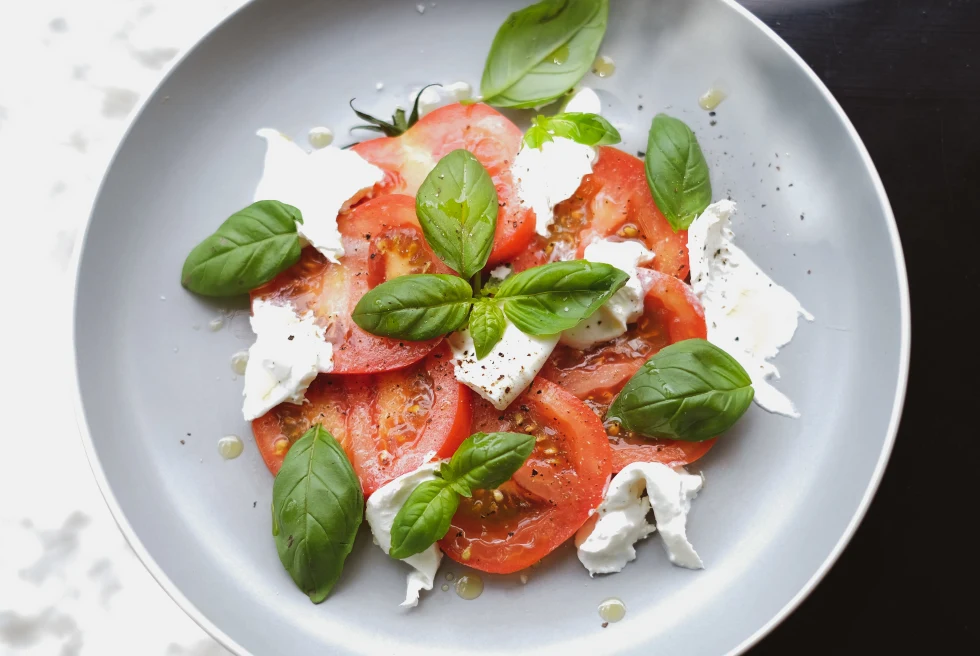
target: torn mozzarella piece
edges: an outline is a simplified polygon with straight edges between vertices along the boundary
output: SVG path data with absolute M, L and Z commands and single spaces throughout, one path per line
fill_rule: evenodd
M 656 531 L 660 534 L 667 556 L 673 564 L 692 569 L 704 568 L 701 560 L 686 537 L 686 525 L 691 503 L 704 483 L 700 476 L 689 475 L 660 463 L 632 463 L 619 472 L 612 480 L 602 502 L 596 511 L 598 518 L 594 525 L 586 524 L 576 537 L 578 557 L 591 575 L 618 572 L 636 558 L 635 543 Z M 652 508 L 657 525 L 649 524 L 647 517 Z
M 430 462 L 412 472 L 402 475 L 378 489 L 366 501 L 365 517 L 378 545 L 387 555 L 391 547 L 391 530 L 395 517 L 414 489 L 423 482 L 435 479 L 435 474 L 441 462 Z M 401 560 L 414 569 L 407 576 L 407 586 L 405 600 L 399 605 L 405 607 L 417 607 L 421 590 L 432 590 L 437 571 L 442 559 L 442 554 L 438 544 L 434 544 L 422 552 Z M 435 454 L 430 454 L 426 459 L 430 458 Z
M 565 105 L 562 111 L 568 113 L 584 113 L 601 114 L 601 102 L 596 92 L 592 89 L 588 87 L 582 87 L 574 92 Z
M 263 128 L 256 133 L 267 141 L 267 148 L 263 173 L 256 190 L 254 200 L 276 200 L 293 206 L 301 211 L 303 222 L 297 224 L 297 230 L 301 237 L 334 263 L 345 253 L 337 223 L 337 215 L 361 198 L 384 179 L 384 171 L 365 160 L 356 152 L 329 145 L 309 153 L 277 130 Z
M 780 348 L 789 343 L 795 334 L 800 316 L 812 321 L 814 317 L 805 310 L 793 294 L 777 284 L 751 260 L 747 254 L 734 245 L 730 221 L 736 210 L 735 202 L 722 200 L 707 207 L 688 229 L 692 289 L 704 308 L 709 341 L 726 351 L 742 365 L 750 376 L 755 391 L 754 400 L 767 411 L 797 418 L 799 414 L 790 399 L 767 381 L 779 377 L 776 367 L 767 361 L 777 355 Z

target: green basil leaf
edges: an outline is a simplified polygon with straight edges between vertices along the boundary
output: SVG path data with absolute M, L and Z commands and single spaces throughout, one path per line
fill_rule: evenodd
M 464 496 L 471 497 L 473 490 L 496 488 L 511 478 L 516 471 L 523 465 L 535 447 L 535 439 L 533 435 L 507 432 L 484 433 L 480 432 L 469 437 L 460 445 L 450 461 L 448 468 L 450 477 L 446 478 L 448 485 Z
M 599 114 L 571 112 L 557 114 L 551 117 L 539 115 L 534 120 L 534 125 L 525 135 L 525 143 L 530 147 L 539 147 L 543 141 L 550 141 L 552 136 L 565 137 L 583 145 L 594 146 L 615 144 L 621 142 L 621 137 L 617 129 Z M 534 130 L 542 131 L 549 136 L 544 140 L 539 133 Z M 527 138 L 531 134 L 531 141 Z
M 752 402 L 754 393 L 749 376 L 740 364 L 723 350 L 702 339 L 688 339 L 665 347 L 655 355 L 628 381 L 607 412 L 607 420 L 617 421 L 626 429 L 646 436 L 691 441 L 700 441 L 714 437 L 729 429 L 744 413 Z
M 327 597 L 340 576 L 346 558 L 351 551 L 356 534 L 363 517 L 364 498 L 357 478 L 343 448 L 319 423 L 306 432 L 288 451 L 273 486 L 273 532 L 280 560 L 297 585 L 315 603 L 320 603 Z
M 574 86 L 591 68 L 606 30 L 609 6 L 608 0 L 545 0 L 509 15 L 497 32 L 486 62 L 481 83 L 481 91 L 484 101 L 494 106 L 519 108 L 540 107 L 556 99 Z
M 484 267 L 492 249 L 498 211 L 498 199 L 495 185 L 488 172 L 471 153 L 462 148 L 451 152 L 439 161 L 420 186 L 416 199 L 416 211 L 426 239 L 435 252 L 448 266 L 468 280 Z
M 602 263 L 593 263 L 583 260 L 573 260 L 542 265 L 511 276 L 502 282 L 494 299 L 502 304 L 506 317 L 527 335 L 552 335 L 571 328 L 590 316 L 629 280 L 628 274 L 610 265 Z
M 531 148 L 536 148 L 540 149 L 544 143 L 553 141 L 553 138 L 546 128 L 536 125 L 532 125 L 525 134 L 523 140 L 526 145 Z
M 503 312 L 492 300 L 479 300 L 474 306 L 469 319 L 468 329 L 473 340 L 478 360 L 486 356 L 500 340 L 506 327 L 506 322 Z
M 244 294 L 266 283 L 298 261 L 302 248 L 295 223 L 302 223 L 302 216 L 297 208 L 277 201 L 265 200 L 254 203 L 229 217 L 217 230 L 194 248 L 185 260 L 181 274 L 181 285 L 193 292 L 208 296 L 230 296 Z
M 420 484 L 414 489 L 394 519 L 391 531 L 391 546 L 389 554 L 392 558 L 403 559 L 421 552 L 445 536 L 449 529 L 451 520 L 459 505 L 459 494 L 442 479 L 434 479 Z
M 472 303 L 472 289 L 468 282 L 456 276 L 440 274 L 414 274 L 397 277 L 379 285 L 364 295 L 356 305 L 352 313 L 352 318 L 357 325 L 370 334 L 412 341 L 423 341 L 444 335 L 457 329 L 465 322 Z
M 645 159 L 645 164 L 647 180 L 658 208 L 663 212 L 674 231 L 686 230 L 694 220 L 711 202 L 712 196 L 708 166 L 694 133 L 684 122 L 663 114 L 657 114 L 653 120 L 649 135 Z

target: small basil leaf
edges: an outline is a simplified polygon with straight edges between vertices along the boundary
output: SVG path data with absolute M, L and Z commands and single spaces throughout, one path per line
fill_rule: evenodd
M 389 554 L 392 558 L 403 559 L 421 552 L 445 536 L 449 529 L 451 520 L 459 505 L 459 494 L 442 479 L 434 479 L 419 484 L 412 492 L 402 507 L 395 516 L 391 530 L 391 546 Z
M 492 300 L 479 300 L 474 306 L 469 319 L 468 330 L 473 340 L 478 360 L 486 356 L 499 341 L 503 335 L 506 326 L 506 322 L 503 312 Z
M 531 148 L 536 148 L 540 149 L 544 143 L 553 141 L 553 138 L 546 128 L 538 125 L 532 125 L 525 134 L 523 140 L 526 145 Z
M 281 562 L 299 588 L 315 603 L 320 603 L 327 597 L 340 576 L 346 558 L 350 552 L 363 515 L 364 500 L 358 480 L 342 447 L 320 424 L 314 426 L 289 449 L 273 486 L 273 527 L 276 545 Z
M 495 186 L 488 172 L 471 153 L 463 149 L 458 149 L 441 158 L 419 188 L 416 199 L 416 211 L 426 239 L 435 252 L 448 266 L 468 279 L 484 267 L 492 249 L 498 210 L 498 199 Z
M 744 413 L 751 403 L 754 393 L 749 376 L 738 362 L 723 350 L 702 339 L 689 339 L 667 346 L 655 355 L 628 381 L 607 412 L 607 420 L 617 421 L 626 429 L 646 436 L 691 441 L 701 441 L 718 435 L 729 429 Z
M 542 265 L 511 276 L 502 282 L 494 299 L 502 304 L 505 315 L 524 333 L 532 335 L 551 335 L 573 327 L 590 316 L 630 279 L 628 274 L 610 265 L 602 263 L 593 263 L 583 260 L 573 260 Z
M 615 144 L 621 142 L 621 137 L 617 129 L 604 118 L 597 114 L 572 112 L 574 113 L 563 113 L 552 116 L 537 116 L 534 120 L 534 125 L 525 136 L 525 142 L 530 147 L 541 147 L 528 141 L 528 136 L 535 130 L 543 130 L 548 136 L 548 141 L 554 136 L 567 138 L 584 145 L 594 146 Z M 532 141 L 541 141 L 540 135 L 536 133 L 532 136 Z
M 379 285 L 364 295 L 356 305 L 352 313 L 352 318 L 357 325 L 370 334 L 412 341 L 423 341 L 444 335 L 457 329 L 465 322 L 472 303 L 472 288 L 466 281 L 456 276 L 440 274 L 414 274 L 397 277 Z
M 480 432 L 468 437 L 459 447 L 449 463 L 451 478 L 446 479 L 451 487 L 464 496 L 471 496 L 473 490 L 496 488 L 511 478 L 516 471 L 521 467 L 534 449 L 535 439 L 533 435 L 521 433 L 497 432 L 488 434 Z
M 296 223 L 302 223 L 301 213 L 297 208 L 277 201 L 266 200 L 255 203 L 234 214 L 222 223 L 217 230 L 194 248 L 185 260 L 181 274 L 181 285 L 193 292 L 208 296 L 230 296 L 243 294 L 266 283 L 299 260 L 301 249 Z
M 606 30 L 609 5 L 608 0 L 545 0 L 510 15 L 497 32 L 486 62 L 481 83 L 481 92 L 485 101 L 494 106 L 519 108 L 540 107 L 556 99 L 570 89 L 590 70 Z
M 694 133 L 684 122 L 660 113 L 652 121 L 645 158 L 645 164 L 647 180 L 657 206 L 663 213 L 674 231 L 686 230 L 694 220 L 711 202 L 712 194 L 708 166 Z

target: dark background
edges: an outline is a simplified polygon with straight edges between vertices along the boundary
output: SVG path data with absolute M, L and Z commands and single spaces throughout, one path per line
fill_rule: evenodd
M 980 577 L 977 570 L 980 542 L 968 538 L 979 534 L 978 485 L 980 383 L 974 373 L 980 368 L 975 328 L 980 317 L 980 239 L 980 120 L 980 0 L 739 0 L 792 46 L 831 90 L 862 137 L 884 182 L 897 220 L 908 268 L 912 311 L 912 357 L 907 400 L 895 449 L 875 500 L 850 545 L 820 585 L 789 618 L 751 652 L 752 656 L 777 654 L 928 653 L 980 653 Z

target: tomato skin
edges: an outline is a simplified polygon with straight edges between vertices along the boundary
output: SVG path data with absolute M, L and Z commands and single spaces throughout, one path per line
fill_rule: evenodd
M 253 291 L 250 297 L 291 302 L 300 314 L 311 310 L 326 330 L 327 338 L 334 346 L 333 361 L 335 374 L 360 374 L 396 370 L 423 359 L 442 339 L 419 342 L 407 342 L 368 334 L 356 325 L 349 315 L 365 293 L 388 278 L 407 273 L 453 273 L 437 257 L 425 241 L 415 213 L 414 198 L 402 195 L 391 195 L 363 202 L 337 219 L 345 250 L 340 264 L 331 263 L 313 248 L 305 248 L 299 262 L 267 284 Z M 386 265 L 394 270 L 386 273 Z
M 600 503 L 611 472 L 611 454 L 605 433 L 596 415 L 582 402 L 552 383 L 539 378 L 503 413 L 481 399 L 474 398 L 473 431 L 531 431 L 538 439 L 535 450 L 511 480 L 498 488 L 499 502 L 490 490 L 474 491 L 474 497 L 463 499 L 446 536 L 440 543 L 441 548 L 453 560 L 485 572 L 511 573 L 534 564 L 572 536 Z
M 647 182 L 643 161 L 614 147 L 604 146 L 598 149 L 598 156 L 591 174 L 585 176 L 575 194 L 555 208 L 555 222 L 548 237 L 535 236 L 530 245 L 513 261 L 514 269 L 520 271 L 548 262 L 562 252 L 568 257 L 582 258 L 586 246 L 596 239 L 615 237 L 640 240 L 656 254 L 652 268 L 683 280 L 688 275 L 687 230 L 674 232 L 654 201 Z
M 534 216 L 531 210 L 520 205 L 510 167 L 520 148 L 523 136 L 519 128 L 496 110 L 484 104 L 453 104 L 431 111 L 400 137 L 384 137 L 355 144 L 352 149 L 368 161 L 385 170 L 386 178 L 374 190 L 375 195 L 396 193 L 414 196 L 427 175 L 441 158 L 457 149 L 465 149 L 471 152 L 489 172 L 497 189 L 499 206 L 494 246 L 489 259 L 490 266 L 509 260 L 524 250 L 534 236 Z
M 288 448 L 313 424 L 320 423 L 341 443 L 351 461 L 366 497 L 396 477 L 414 470 L 429 460 L 430 453 L 439 458 L 450 457 L 470 432 L 472 414 L 471 391 L 454 379 L 450 348 L 444 342 L 419 363 L 398 371 L 372 375 L 339 376 L 330 374 L 318 376 L 307 392 L 307 402 L 302 406 L 284 403 L 251 423 L 256 443 L 267 466 L 273 474 L 278 473 Z

